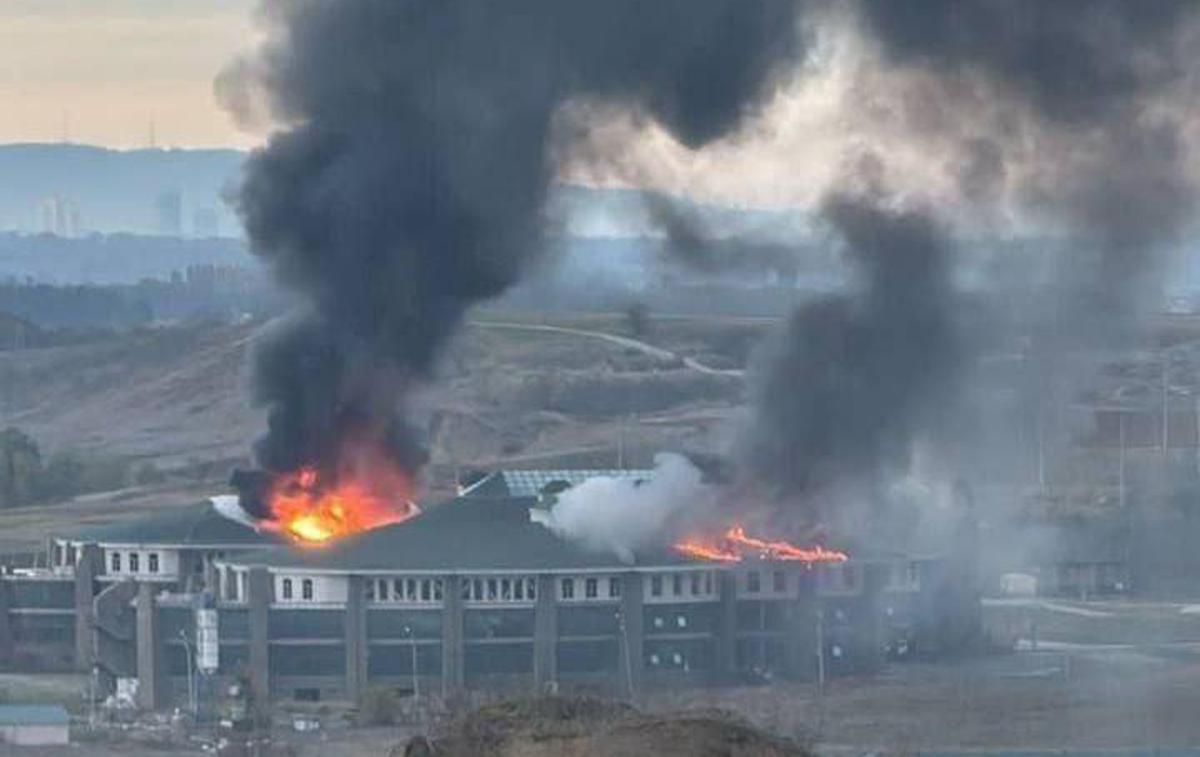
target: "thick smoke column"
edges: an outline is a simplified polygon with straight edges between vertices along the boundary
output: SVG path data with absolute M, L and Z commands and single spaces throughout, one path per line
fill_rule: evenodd
M 773 87 L 779 65 L 799 53 L 796 0 L 512 0 L 263 0 L 270 37 L 257 57 L 232 67 L 217 87 L 230 103 L 247 103 L 256 91 L 264 92 L 275 119 L 289 126 L 250 158 L 238 204 L 254 249 L 283 280 L 307 296 L 313 307 L 258 350 L 256 396 L 269 410 L 269 431 L 256 450 L 264 468 L 286 472 L 308 464 L 336 474 L 348 442 L 386 445 L 410 471 L 423 460 L 419 445 L 402 417 L 406 389 L 430 375 L 441 350 L 473 304 L 501 293 L 518 280 L 542 247 L 542 208 L 553 165 L 561 104 L 583 100 L 622 107 L 658 121 L 687 146 L 696 147 L 731 131 Z
M 754 389 L 754 413 L 741 456 L 744 469 L 778 496 L 795 495 L 811 504 L 811 494 L 851 479 L 872 478 L 904 469 L 916 434 L 936 427 L 938 403 L 948 400 L 960 359 L 949 273 L 951 250 L 942 232 L 926 213 L 890 208 L 878 197 L 836 195 L 827 200 L 822 214 L 842 239 L 856 282 L 853 292 L 800 307 L 764 352 Z

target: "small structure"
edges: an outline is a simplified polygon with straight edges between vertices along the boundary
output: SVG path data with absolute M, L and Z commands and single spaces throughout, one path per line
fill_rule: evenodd
M 69 743 L 69 715 L 61 705 L 42 706 L 22 705 L 2 705 L 0 709 L 0 737 L 5 743 L 24 746 L 65 745 Z

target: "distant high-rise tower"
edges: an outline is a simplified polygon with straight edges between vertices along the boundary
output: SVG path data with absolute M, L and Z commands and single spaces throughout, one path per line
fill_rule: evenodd
M 157 231 L 160 235 L 174 237 L 182 237 L 183 227 L 182 217 L 183 213 L 181 192 L 177 189 L 171 189 L 161 192 L 156 200 L 155 206 L 157 223 Z
M 82 232 L 81 216 L 78 205 L 75 201 L 56 195 L 43 200 L 41 204 L 41 232 L 65 238 L 78 238 Z
M 193 214 L 192 235 L 198 238 L 214 238 L 219 236 L 220 230 L 219 217 L 215 209 L 208 207 L 203 207 L 195 210 Z

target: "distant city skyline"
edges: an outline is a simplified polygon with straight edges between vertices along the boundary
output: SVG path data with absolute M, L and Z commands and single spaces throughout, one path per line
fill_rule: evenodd
M 226 63 L 253 45 L 252 0 L 4 0 L 0 5 L 0 142 L 64 142 L 95 144 L 114 148 L 165 147 L 251 147 L 259 137 L 241 132 L 213 97 L 213 80 Z

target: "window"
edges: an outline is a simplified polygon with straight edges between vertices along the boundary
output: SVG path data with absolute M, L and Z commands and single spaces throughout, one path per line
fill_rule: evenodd
M 487 593 L 487 601 L 496 601 L 498 598 L 498 587 L 496 579 L 487 579 L 486 583 Z
M 380 601 L 387 601 L 389 597 L 389 582 L 383 578 L 377 581 L 377 599 Z
M 403 580 L 398 578 L 392 580 L 392 588 L 391 588 L 393 597 L 398 601 L 403 599 L 404 594 L 403 589 Z
M 364 584 L 364 588 L 365 600 L 369 602 L 375 599 L 375 581 L 366 581 Z
M 537 596 L 537 586 L 536 579 L 531 578 L 526 580 L 526 592 L 527 598 L 531 601 L 536 600 Z
M 585 581 L 585 597 L 589 599 L 594 599 L 598 597 L 598 579 L 594 578 L 587 578 Z
M 680 573 L 675 573 L 672 577 L 672 590 L 674 595 L 678 596 L 683 594 L 683 575 Z
M 651 595 L 655 597 L 661 596 L 663 591 L 662 581 L 662 577 L 658 575 L 651 576 Z
M 565 578 L 561 580 L 561 589 L 560 594 L 562 599 L 569 600 L 574 598 L 574 580 L 569 578 Z
M 307 600 L 312 600 L 314 595 L 313 588 L 313 581 L 310 579 L 303 579 L 302 584 L 302 599 Z
M 512 601 L 512 594 L 511 579 L 500 579 L 500 598 L 504 601 Z
M 289 600 L 293 599 L 293 581 L 289 577 L 282 580 L 281 594 L 283 600 Z
M 427 579 L 421 581 L 421 600 L 426 602 L 430 601 L 432 596 L 431 581 Z
M 225 572 L 225 583 L 227 599 L 231 601 L 238 601 L 239 597 L 239 586 L 238 575 L 231 570 Z
M 697 573 L 691 573 L 690 579 L 691 595 L 699 595 L 701 592 L 701 574 Z
M 472 583 L 473 589 L 472 599 L 476 601 L 480 601 L 484 600 L 483 583 L 481 579 L 474 579 Z
M 442 579 L 435 579 L 433 583 L 434 601 L 443 601 L 443 586 Z
M 159 573 L 159 553 L 153 552 L 148 555 L 148 571 L 151 573 Z
M 111 572 L 121 572 L 121 552 L 113 552 L 111 556 Z
M 608 580 L 608 596 L 611 598 L 619 598 L 621 595 L 621 579 L 617 577 L 610 577 Z
M 782 571 L 773 571 L 772 577 L 773 589 L 774 592 L 781 593 L 786 591 L 786 574 Z
M 129 558 L 129 568 L 130 572 L 137 573 L 140 569 L 139 561 L 140 555 L 137 553 L 130 553 Z
M 417 580 L 411 578 L 406 580 L 406 593 L 405 598 L 410 602 L 415 602 L 417 599 Z
M 907 564 L 906 571 L 907 585 L 910 587 L 917 587 L 919 584 L 919 568 L 917 562 L 910 562 Z
M 746 581 L 747 591 L 750 593 L 758 593 L 761 589 L 761 579 L 758 571 L 751 571 L 746 574 Z
M 525 581 L 522 579 L 516 579 L 513 583 L 514 599 L 518 601 L 524 600 L 524 591 Z
M 711 595 L 713 592 L 713 572 L 705 572 L 704 577 L 704 588 L 705 594 Z

